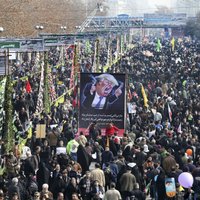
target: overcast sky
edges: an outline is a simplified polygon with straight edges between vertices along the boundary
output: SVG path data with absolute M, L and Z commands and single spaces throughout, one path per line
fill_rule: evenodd
M 132 16 L 143 16 L 144 13 L 153 13 L 156 11 L 159 6 L 165 6 L 169 8 L 172 12 L 177 13 L 175 12 L 182 13 L 187 13 L 188 16 L 195 16 L 195 15 L 200 9 L 200 0 L 105 0 L 104 2 L 109 9 L 107 13 L 110 16 L 115 16 L 119 14 L 128 14 Z
M 176 0 L 105 0 L 105 1 L 110 9 L 109 15 L 114 15 L 124 13 L 132 15 L 137 15 L 140 13 L 148 13 L 153 12 L 155 11 L 157 6 L 165 6 L 169 7 L 171 6 L 171 2 Z
M 151 5 L 153 6 L 158 5 L 162 5 L 171 6 L 171 0 L 148 0 L 150 6 Z

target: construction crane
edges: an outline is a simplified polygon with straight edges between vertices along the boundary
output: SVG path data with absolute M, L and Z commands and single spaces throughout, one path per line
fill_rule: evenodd
M 88 27 L 88 26 L 92 20 L 95 16 L 98 11 L 101 12 L 103 12 L 103 4 L 101 3 L 97 3 L 96 7 L 94 9 L 89 15 L 86 19 L 81 25 L 82 26 L 76 26 L 77 30 L 77 33 L 84 32 L 85 28 Z

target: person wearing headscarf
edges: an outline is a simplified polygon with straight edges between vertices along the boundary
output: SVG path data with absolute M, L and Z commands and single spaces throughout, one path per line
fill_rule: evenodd
M 81 166 L 82 170 L 82 174 L 86 174 L 84 173 L 89 170 L 89 168 L 91 161 L 92 158 L 91 157 L 86 151 L 84 147 L 81 145 L 78 146 L 77 155 L 77 161 Z

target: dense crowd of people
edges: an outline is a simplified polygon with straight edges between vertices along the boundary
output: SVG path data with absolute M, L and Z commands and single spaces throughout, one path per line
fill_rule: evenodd
M 152 39 L 144 43 L 133 41 L 134 48 L 127 48 L 118 62 L 108 69 L 108 73 L 126 73 L 128 78 L 127 89 L 127 108 L 126 129 L 122 137 L 118 136 L 117 124 L 108 123 L 106 136 L 102 135 L 97 121 L 92 122 L 88 128 L 89 136 L 82 132 L 78 133 L 78 102 L 75 102 L 77 92 L 67 93 L 70 83 L 70 75 L 73 59 L 73 53 L 71 47 L 67 51 L 67 56 L 61 66 L 57 66 L 61 51 L 57 48 L 49 51 L 49 64 L 52 74 L 52 83 L 57 98 L 65 92 L 65 102 L 57 105 L 53 104 L 49 113 L 42 112 L 39 114 L 35 114 L 37 103 L 40 79 L 40 69 L 36 61 L 37 54 L 32 53 L 32 57 L 25 55 L 22 60 L 13 64 L 13 77 L 16 81 L 14 86 L 13 105 L 16 115 L 15 124 L 17 131 L 12 151 L 5 152 L 4 141 L 1 141 L 1 165 L 4 170 L 0 177 L 0 199 L 18 200 L 104 200 L 129 200 L 134 199 L 143 200 L 150 198 L 157 200 L 174 199 L 200 199 L 200 159 L 199 155 L 200 147 L 199 139 L 200 129 L 200 103 L 198 99 L 200 94 L 200 80 L 199 75 L 200 67 L 199 46 L 198 42 L 187 38 L 177 39 L 173 50 L 169 39 L 162 39 L 160 50 L 156 49 L 157 40 Z M 89 56 L 84 53 L 84 44 L 80 51 L 80 68 L 82 72 L 92 72 L 93 53 Z M 192 188 L 181 188 L 178 179 L 181 172 L 188 172 L 192 174 L 194 181 Z M 175 177 L 176 195 L 171 198 L 167 197 L 165 189 L 165 177 Z M 36 137 L 36 124 L 46 124 L 46 137 L 41 139 Z M 32 137 L 27 139 L 25 145 L 20 149 L 19 137 L 26 139 L 30 122 L 32 122 Z M 105 66 L 107 53 L 105 49 L 100 50 L 100 63 Z M 21 77 L 27 76 L 32 90 L 27 93 L 26 82 Z M 140 90 L 143 85 L 148 102 L 144 102 L 144 96 Z M 114 57 L 115 49 L 113 48 L 110 55 Z

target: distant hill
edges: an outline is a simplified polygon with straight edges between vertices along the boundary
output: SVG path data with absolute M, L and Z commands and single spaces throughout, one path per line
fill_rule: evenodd
M 0 37 L 37 37 L 38 32 L 35 28 L 36 25 L 41 25 L 45 28 L 41 32 L 50 33 L 65 33 L 63 32 L 71 33 L 76 31 L 75 26 L 80 26 L 86 17 L 86 9 L 88 14 L 94 9 L 98 1 L 96 0 L 13 0 L 0 0 L 0 26 L 4 28 L 5 32 L 0 33 Z M 67 30 L 65 32 L 59 28 L 62 26 L 67 26 Z M 88 7 L 83 3 L 88 2 Z

